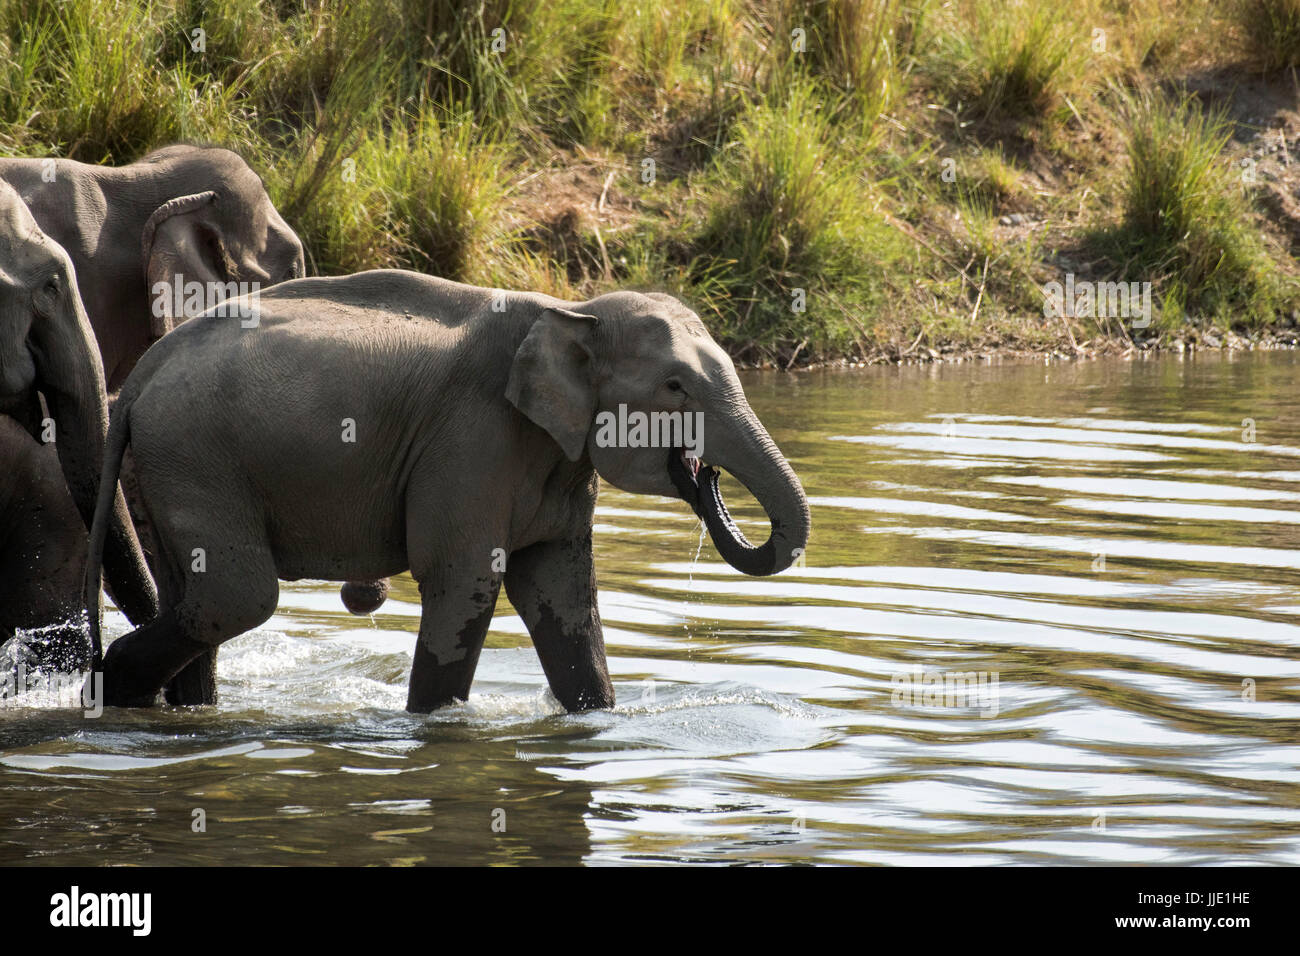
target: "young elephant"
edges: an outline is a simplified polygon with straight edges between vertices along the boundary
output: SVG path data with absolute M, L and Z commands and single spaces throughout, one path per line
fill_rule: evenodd
M 160 617 L 114 642 L 102 663 L 106 704 L 149 705 L 164 684 L 174 704 L 213 701 L 215 649 L 222 642 L 265 622 L 278 605 L 278 578 L 373 579 L 409 569 L 421 587 L 422 614 L 406 706 L 420 713 L 467 697 L 501 583 L 527 625 L 553 693 L 569 711 L 613 706 L 595 589 L 591 534 L 598 475 L 627 492 L 682 497 L 704 518 L 721 555 L 746 574 L 774 574 L 798 559 L 810 530 L 809 508 L 797 478 L 750 408 L 730 360 L 693 313 L 669 296 L 619 292 L 575 304 L 536 294 L 495 292 L 401 271 L 374 271 L 348 277 L 291 281 L 263 294 L 258 328 L 213 315 L 190 321 L 152 348 L 129 377 L 113 413 L 89 560 L 90 577 L 96 575 L 111 489 L 128 442 L 137 462 L 138 481 L 158 538 Z M 759 499 L 772 523 L 769 541 L 753 548 L 734 526 L 717 491 L 717 472 L 685 454 L 682 434 L 703 459 L 730 471 Z M 636 419 L 657 412 L 656 423 L 683 422 L 670 448 Z M 99 618 L 97 590 L 89 589 L 92 629 Z

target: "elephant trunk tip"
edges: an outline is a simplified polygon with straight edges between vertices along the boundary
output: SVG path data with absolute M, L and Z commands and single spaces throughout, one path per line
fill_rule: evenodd
M 691 505 L 697 516 L 703 520 L 716 549 L 726 562 L 743 573 L 753 576 L 768 576 L 783 571 L 800 559 L 805 549 L 811 526 L 810 514 L 806 498 L 798 481 L 784 459 L 779 460 L 781 474 L 776 483 L 759 481 L 756 496 L 770 519 L 769 538 L 761 546 L 752 544 L 736 524 L 727 507 L 719 487 L 720 472 L 714 466 L 693 461 L 675 448 L 669 457 L 668 470 L 679 495 Z M 748 489 L 751 482 L 741 481 Z

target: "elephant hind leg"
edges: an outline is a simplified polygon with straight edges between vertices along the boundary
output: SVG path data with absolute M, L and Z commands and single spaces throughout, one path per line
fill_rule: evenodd
M 211 647 L 202 652 L 181 669 L 167 684 L 164 693 L 167 703 L 174 706 L 188 706 L 213 705 L 217 702 L 216 669 L 217 647 Z
M 186 636 L 178 623 L 176 609 L 168 608 L 144 625 L 109 644 L 103 663 L 103 704 L 108 706 L 152 707 L 161 686 L 197 656 L 208 650 L 210 646 Z
M 278 600 L 278 582 L 270 555 L 260 548 L 242 548 L 243 559 L 233 563 L 225 573 L 215 567 L 186 576 L 183 598 L 152 621 L 110 644 L 104 662 L 104 702 L 111 706 L 152 706 L 159 691 L 165 688 L 168 703 L 183 705 L 216 703 L 215 662 L 218 645 L 265 622 L 274 613 Z M 240 553 L 231 548 L 226 554 Z
M 217 648 L 209 645 L 179 670 L 165 685 L 164 694 L 167 703 L 174 706 L 214 705 L 217 701 L 217 693 L 215 672 Z M 137 523 L 137 528 L 142 531 L 142 542 L 148 538 L 155 553 L 151 563 L 157 584 L 161 607 L 176 607 L 184 599 L 185 585 L 183 574 L 178 568 L 178 557 L 158 549 L 158 544 L 153 542 L 153 523 L 145 505 L 141 502 L 141 514 L 133 513 L 133 520 L 144 518 L 143 524 Z M 123 485 L 127 487 L 126 480 L 129 470 L 124 468 Z M 128 466 L 132 461 L 129 452 L 125 459 Z

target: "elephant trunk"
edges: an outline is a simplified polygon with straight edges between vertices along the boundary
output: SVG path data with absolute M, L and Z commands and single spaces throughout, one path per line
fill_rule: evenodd
M 91 326 L 86 316 L 69 265 L 67 289 L 59 318 L 52 323 L 33 326 L 33 340 L 39 384 L 54 422 L 56 448 L 67 486 L 88 529 L 93 521 L 108 424 L 108 406 L 103 369 Z M 156 590 L 139 545 L 121 490 L 117 490 L 105 556 L 105 572 L 114 601 L 137 627 L 157 614 Z
M 781 572 L 797 560 L 806 546 L 811 524 L 809 506 L 797 476 L 742 397 L 732 399 L 742 410 L 742 414 L 705 434 L 704 454 L 710 464 L 697 468 L 689 464 L 680 450 L 670 452 L 669 471 L 679 491 L 705 523 L 715 547 L 728 564 L 745 574 L 763 576 Z M 728 511 L 718 486 L 719 474 L 714 466 L 726 469 L 744 485 L 763 507 L 770 524 L 770 535 L 762 545 L 752 545 L 736 525 Z

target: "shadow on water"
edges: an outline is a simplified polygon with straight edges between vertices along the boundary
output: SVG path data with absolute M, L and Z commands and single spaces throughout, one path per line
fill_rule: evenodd
M 285 584 L 276 617 L 221 650 L 221 704 L 194 711 L 116 712 L 88 721 L 66 701 L 33 693 L 0 702 L 0 863 L 561 863 L 594 862 L 1300 863 L 1300 547 L 1300 357 L 1285 353 L 1204 358 L 833 371 L 746 377 L 747 394 L 804 481 L 815 516 L 807 562 L 773 579 L 747 579 L 721 564 L 709 543 L 697 557 L 698 522 L 681 503 L 602 490 L 595 529 L 601 605 L 619 705 L 612 713 L 560 714 L 519 621 L 503 600 L 468 704 L 422 718 L 401 711 L 419 607 L 413 582 L 398 578 L 388 604 L 369 620 L 343 613 L 334 584 Z M 761 512 L 733 483 L 724 488 L 742 525 L 761 535 Z M 206 832 L 193 832 L 194 810 L 206 811 Z M 110 614 L 110 636 L 127 627 Z

